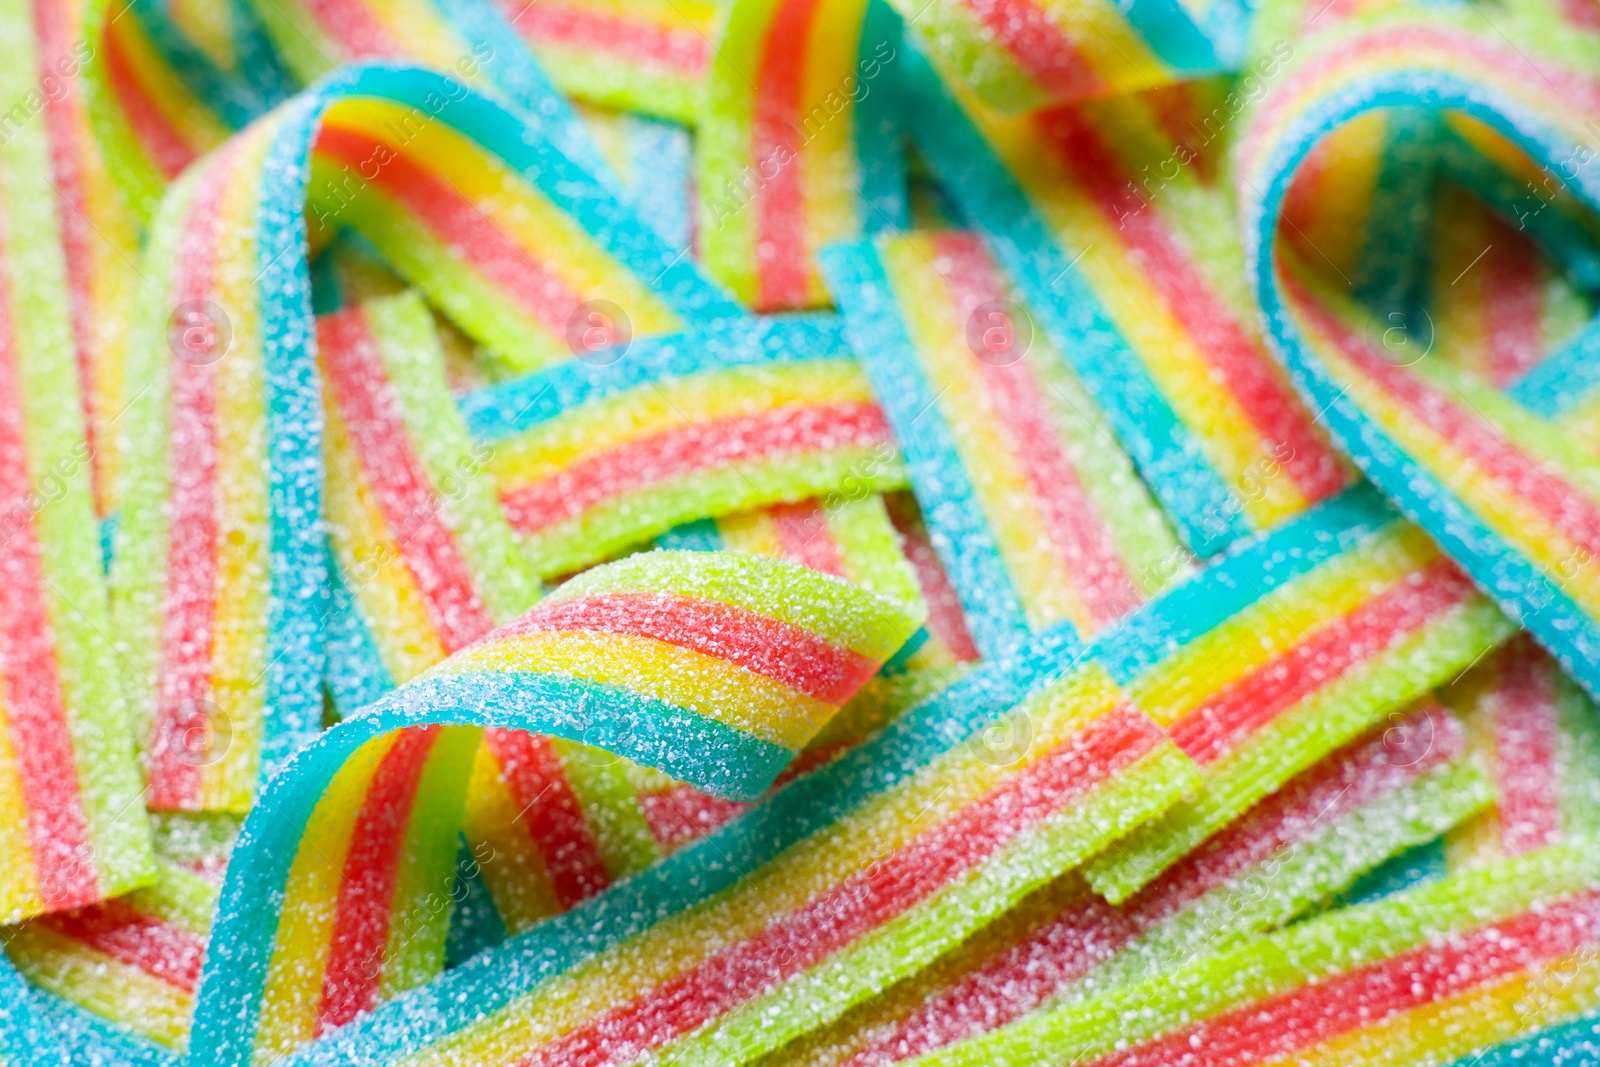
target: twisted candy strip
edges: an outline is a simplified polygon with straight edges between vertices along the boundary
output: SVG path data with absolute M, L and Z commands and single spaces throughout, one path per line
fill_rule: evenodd
M 1431 533 L 1477 582 L 1527 626 L 1592 693 L 1600 686 L 1600 564 L 1595 557 L 1600 544 L 1600 464 L 1563 434 L 1562 414 L 1578 411 L 1595 375 L 1585 333 L 1503 391 L 1445 353 L 1383 345 L 1384 325 L 1316 283 L 1279 239 L 1281 211 L 1298 168 L 1320 140 L 1362 114 L 1397 103 L 1440 109 L 1459 129 L 1492 131 L 1544 170 L 1530 196 L 1542 203 L 1541 189 L 1565 189 L 1591 210 L 1600 204 L 1600 183 L 1593 171 L 1592 123 L 1600 113 L 1600 83 L 1582 69 L 1590 44 L 1568 42 L 1565 56 L 1515 48 L 1447 17 L 1409 15 L 1347 26 L 1304 55 L 1254 112 L 1240 150 L 1238 185 L 1251 275 L 1272 343 L 1305 395 L 1367 475 Z
M 317 739 L 268 784 L 233 853 L 195 1011 L 191 1053 L 205 1063 L 249 1062 L 252 1047 L 286 1052 L 337 1021 L 324 991 L 330 951 L 306 926 L 320 912 L 318 866 L 326 865 L 330 828 L 379 787 L 370 766 L 398 746 L 436 744 L 480 726 L 528 730 L 598 745 L 717 794 L 747 799 L 760 793 L 837 709 L 908 637 L 919 621 L 840 580 L 781 561 L 726 553 L 651 553 L 596 569 L 568 583 L 514 623 L 496 631 Z M 424 791 L 417 804 L 449 804 L 434 791 Z

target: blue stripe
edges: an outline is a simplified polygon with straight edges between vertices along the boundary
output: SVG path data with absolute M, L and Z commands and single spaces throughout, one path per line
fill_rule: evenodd
M 1000 656 L 1026 640 L 1030 629 L 1023 606 L 944 417 L 938 408 L 938 398 L 918 365 L 915 347 L 899 314 L 885 269 L 871 240 L 825 248 L 818 262 L 833 294 L 845 313 L 848 333 L 899 441 L 930 537 L 961 600 L 968 627 L 984 657 Z
M 323 622 L 326 612 L 326 548 L 321 528 L 323 468 L 323 405 L 314 352 L 313 318 L 304 213 L 310 142 L 322 112 L 314 96 L 292 104 L 262 163 L 268 177 L 255 217 L 258 247 L 262 374 L 266 398 L 271 573 L 265 699 L 260 775 L 263 780 L 287 757 L 322 730 Z
M 1095 654 L 1119 683 L 1126 685 L 1253 603 L 1343 553 L 1399 518 L 1372 487 L 1363 483 L 1321 503 L 1268 534 L 1254 538 L 1109 629 L 1094 642 Z
M 1142 38 L 1164 65 L 1176 72 L 1191 76 L 1219 71 L 1225 66 L 1211 37 L 1195 23 L 1186 7 L 1178 0 L 1121 0 L 1117 5 L 1137 34 Z M 1215 27 L 1236 32 L 1238 27 L 1219 17 Z M 1238 53 L 1238 42 L 1230 37 L 1228 44 L 1233 52 Z M 1229 0 L 1213 0 L 1220 5 L 1226 5 Z
M 622 358 L 604 367 L 573 360 L 532 375 L 463 395 L 458 402 L 465 424 L 475 439 L 493 441 L 515 434 L 585 404 L 668 379 L 733 367 L 852 358 L 844 339 L 841 319 L 831 315 L 735 317 L 698 325 L 690 333 L 658 338 L 637 339 Z
M 1559 349 L 1547 355 L 1507 391 L 1507 395 L 1544 419 L 1555 419 L 1588 399 L 1600 384 L 1600 321 L 1591 321 L 1584 329 Z
M 667 550 L 720 551 L 727 549 L 715 519 L 700 519 L 674 527 L 656 539 L 656 547 Z
M 913 134 L 964 213 L 990 237 L 993 247 L 1061 352 L 1106 414 L 1121 441 L 1189 547 L 1199 556 L 1211 555 L 1249 533 L 1241 505 L 1209 463 L 1194 436 L 1177 416 L 1084 279 L 1080 276 L 1044 221 L 956 102 L 947 95 L 936 73 L 920 55 L 908 49 L 903 62 Z
M 854 76 L 859 95 L 853 114 L 853 131 L 859 177 L 858 201 L 862 233 L 904 230 L 911 226 L 902 99 L 893 64 L 906 47 L 900 16 L 884 0 L 868 0 L 862 28 Z

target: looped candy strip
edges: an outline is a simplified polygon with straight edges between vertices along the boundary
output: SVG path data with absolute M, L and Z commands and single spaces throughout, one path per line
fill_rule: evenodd
M 627 328 L 641 338 L 678 329 L 684 319 L 735 309 L 689 265 L 682 263 L 607 190 L 504 108 L 454 82 L 417 68 L 368 67 L 341 74 L 256 122 L 173 184 L 152 227 L 144 259 L 145 293 L 131 345 L 129 375 L 145 384 L 123 417 L 131 428 L 111 596 L 139 729 L 155 808 L 246 809 L 259 777 L 320 728 L 325 550 L 320 533 L 323 422 L 314 361 L 317 342 L 307 266 L 312 238 L 337 226 L 355 230 L 477 339 L 513 366 L 534 366 L 595 349 L 567 346 L 566 331 L 591 329 L 586 314 L 601 316 L 605 351 L 620 343 L 619 324 L 586 300 L 597 293 L 632 309 Z M 220 757 L 191 753 L 172 740 L 197 729 L 230 739 Z
M 1519 51 L 1459 19 L 1411 15 L 1350 27 L 1300 57 L 1255 109 L 1240 149 L 1238 186 L 1252 280 L 1273 343 L 1298 385 L 1366 475 L 1429 531 L 1464 568 L 1593 692 L 1600 635 L 1595 619 L 1595 460 L 1563 431 L 1561 417 L 1589 392 L 1587 330 L 1504 388 L 1443 349 L 1384 344 L 1384 327 L 1359 307 L 1331 292 L 1280 238 L 1282 207 L 1299 167 L 1321 139 L 1370 111 L 1403 102 L 1440 111 L 1451 124 L 1496 142 L 1592 209 L 1597 202 L 1587 115 L 1595 114 L 1596 96 L 1581 40 L 1561 54 L 1547 54 L 1554 42 Z

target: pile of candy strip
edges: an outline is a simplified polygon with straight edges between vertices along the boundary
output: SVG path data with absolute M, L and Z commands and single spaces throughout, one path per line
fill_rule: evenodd
M 0 0 L 0 1067 L 1495 1067 L 1600 1065 L 1600 5 L 1573 0 Z

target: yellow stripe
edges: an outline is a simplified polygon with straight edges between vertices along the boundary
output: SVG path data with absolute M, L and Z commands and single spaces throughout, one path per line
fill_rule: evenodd
M 482 875 L 508 933 L 513 935 L 523 932 L 544 919 L 561 913 L 562 909 L 541 856 L 520 820 L 524 814 L 500 777 L 499 764 L 486 746 L 480 746 L 470 776 L 463 826 L 463 830 L 480 866 Z
M 188 1037 L 192 995 L 137 968 L 91 949 L 87 945 L 39 923 L 28 923 L 10 930 L 6 950 L 19 972 L 29 981 L 81 1007 L 116 1022 L 143 1037 L 182 1053 Z
M 795 121 L 801 136 L 800 159 L 791 164 L 801 166 L 807 306 L 822 306 L 829 303 L 828 293 L 815 264 L 814 254 L 831 243 L 859 236 L 862 222 L 857 213 L 859 178 L 856 147 L 856 108 L 851 96 L 883 89 L 869 85 L 862 90 L 858 56 L 866 6 L 865 0 L 824 0 L 815 7 L 806 34 L 802 83 L 798 99 L 801 110 Z
M 344 862 L 362 805 L 380 763 L 400 735 L 394 732 L 363 744 L 337 772 L 307 824 L 285 886 L 285 895 L 262 995 L 256 1047 L 257 1061 L 293 1050 L 314 1038 Z
M 219 518 L 216 557 L 217 624 L 213 629 L 210 668 L 213 700 L 219 720 L 228 724 L 231 740 L 227 754 L 205 767 L 203 793 L 206 808 L 247 811 L 253 802 L 257 776 L 267 666 L 270 527 L 265 422 L 267 417 L 261 356 L 259 257 L 253 226 L 241 226 L 238 233 L 219 237 L 213 269 L 214 302 L 227 309 L 232 333 L 230 354 L 216 362 L 216 428 L 218 461 L 215 478 Z M 255 218 L 260 169 L 270 142 L 271 129 L 252 133 L 226 178 L 228 188 L 221 205 L 221 221 Z

